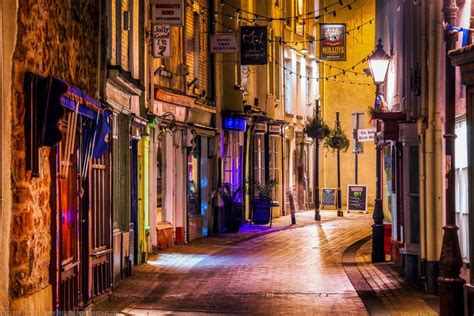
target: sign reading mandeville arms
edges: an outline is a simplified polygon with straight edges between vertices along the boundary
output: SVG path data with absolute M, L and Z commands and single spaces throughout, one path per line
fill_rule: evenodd
M 321 24 L 320 29 L 321 39 L 320 43 L 321 54 L 320 58 L 324 60 L 339 61 L 346 61 L 346 26 L 343 24 Z

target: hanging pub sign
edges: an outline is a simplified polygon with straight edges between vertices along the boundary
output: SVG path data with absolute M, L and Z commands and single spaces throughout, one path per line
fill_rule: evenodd
M 267 64 L 267 45 L 268 47 L 267 38 L 267 26 L 241 26 L 241 65 L 262 65 Z
M 237 35 L 234 33 L 218 33 L 211 36 L 210 47 L 211 53 L 238 53 L 238 48 Z
M 158 58 L 171 58 L 171 51 L 170 26 L 163 24 L 153 25 L 153 57 Z
M 339 61 L 346 61 L 346 28 L 345 24 L 321 24 L 320 29 L 321 38 L 320 45 L 321 54 L 320 58 L 324 60 Z
M 183 0 L 155 0 L 153 8 L 153 24 L 182 25 Z
M 367 186 L 365 185 L 348 185 L 347 202 L 347 210 L 348 212 L 353 211 L 363 212 L 367 212 Z

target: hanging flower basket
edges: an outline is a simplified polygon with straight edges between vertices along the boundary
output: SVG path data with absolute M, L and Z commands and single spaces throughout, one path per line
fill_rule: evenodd
M 378 109 L 371 106 L 369 106 L 368 109 L 368 113 L 371 119 L 372 120 L 377 118 L 378 114 L 383 113 L 385 112 L 379 108 Z
M 350 143 L 349 139 L 348 138 L 340 127 L 336 127 L 336 128 L 330 130 L 330 134 L 326 137 L 325 142 L 325 146 L 330 148 L 334 150 L 341 150 L 345 152 L 346 152 L 349 147 Z
M 330 132 L 330 128 L 328 126 L 322 119 L 323 118 L 318 117 L 314 114 L 306 123 L 303 131 L 308 137 L 321 140 L 328 136 Z

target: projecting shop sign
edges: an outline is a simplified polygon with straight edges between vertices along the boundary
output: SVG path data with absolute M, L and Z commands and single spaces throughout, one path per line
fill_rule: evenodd
M 170 25 L 153 25 L 153 57 L 158 58 L 167 58 L 171 57 L 171 52 Z
M 360 142 L 373 142 L 375 141 L 375 137 L 376 129 L 374 128 L 371 128 L 367 129 L 358 129 L 357 132 L 357 141 Z
M 346 61 L 346 33 L 345 28 L 347 27 L 343 24 L 321 24 L 320 30 L 321 38 L 320 44 L 321 54 L 320 58 L 324 60 L 341 61 Z
M 211 53 L 238 53 L 238 48 L 237 35 L 234 33 L 219 33 L 217 34 L 211 35 L 211 48 L 210 46 Z
M 241 26 L 241 65 L 260 65 L 267 64 L 267 26 Z
M 183 0 L 156 0 L 153 9 L 153 24 L 163 24 L 180 25 L 184 24 L 182 22 Z

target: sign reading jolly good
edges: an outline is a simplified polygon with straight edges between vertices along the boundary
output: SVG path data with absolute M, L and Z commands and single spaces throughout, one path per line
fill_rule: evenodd
M 346 61 L 346 26 L 343 24 L 321 24 L 320 29 L 320 34 L 321 39 L 320 43 L 321 54 L 320 58 L 324 60 L 339 61 Z
M 153 24 L 161 24 L 178 25 L 182 25 L 183 0 L 155 0 L 153 7 Z
M 153 57 L 158 58 L 171 58 L 171 46 L 170 39 L 171 35 L 170 30 L 170 25 L 153 25 Z

